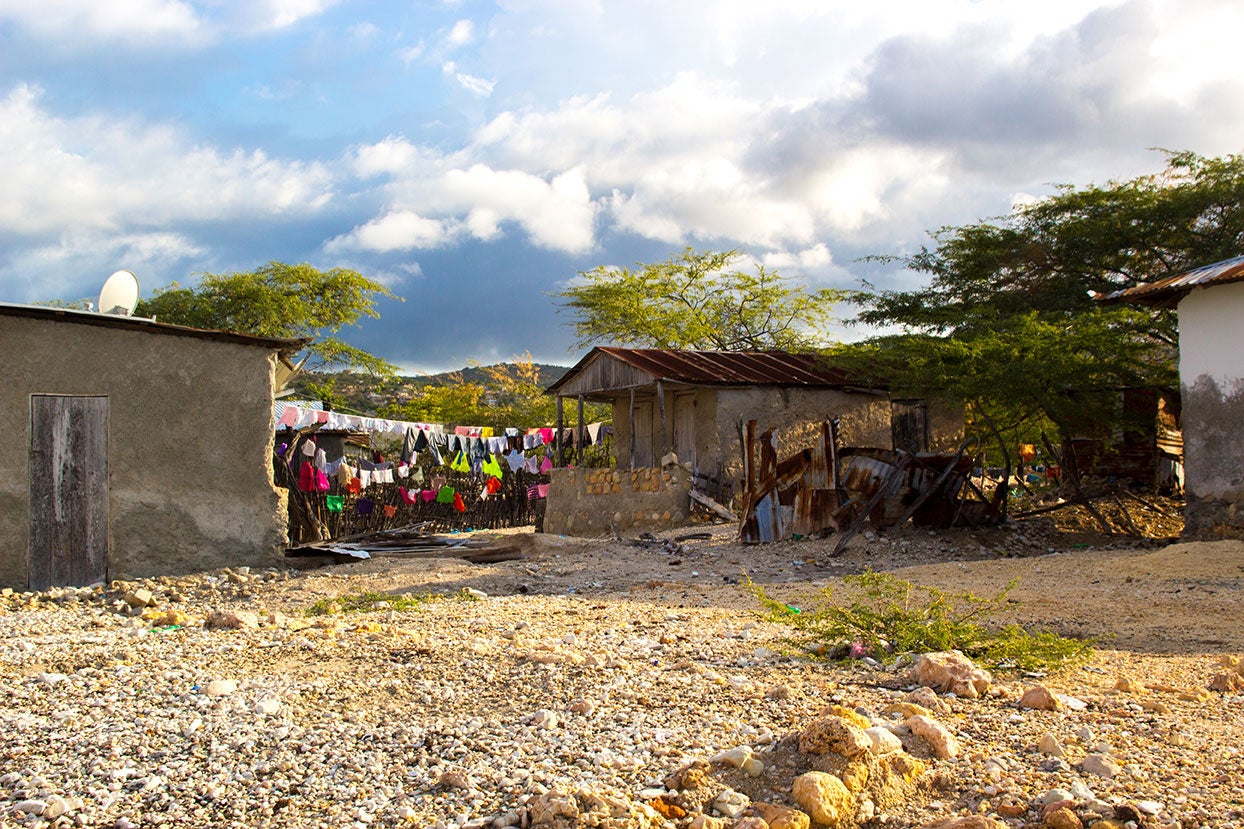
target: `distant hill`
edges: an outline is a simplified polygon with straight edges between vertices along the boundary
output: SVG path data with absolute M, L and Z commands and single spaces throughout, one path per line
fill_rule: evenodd
M 488 370 L 505 364 L 497 364 L 491 367 L 475 366 L 469 366 L 459 370 L 430 375 L 403 376 L 400 378 L 414 385 L 442 385 L 453 382 L 457 382 L 459 378 L 463 381 L 486 384 L 488 379 Z M 570 367 L 539 363 L 535 364 L 539 372 L 539 385 L 546 387 L 557 381 L 568 371 Z
M 294 397 L 302 399 L 316 399 L 312 387 L 331 383 L 334 396 L 343 410 L 366 414 L 374 414 L 386 404 L 408 398 L 410 390 L 428 386 L 450 385 L 457 382 L 472 382 L 488 387 L 488 367 L 470 366 L 456 371 L 427 375 L 406 376 L 402 375 L 386 378 L 376 378 L 364 373 L 348 372 L 307 372 L 296 377 L 291 385 L 294 390 Z M 546 364 L 535 364 L 539 372 L 539 386 L 547 387 L 563 376 L 570 367 Z M 492 367 L 509 365 L 502 363 Z

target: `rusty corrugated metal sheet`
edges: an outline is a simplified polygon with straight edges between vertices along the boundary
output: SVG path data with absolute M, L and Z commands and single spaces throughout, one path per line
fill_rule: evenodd
M 1239 256 L 1179 274 L 1106 294 L 1098 294 L 1093 298 L 1105 302 L 1126 302 L 1163 307 L 1173 307 L 1189 292 L 1195 288 L 1211 285 L 1244 281 L 1244 256 Z
M 843 372 L 820 364 L 818 356 L 813 354 L 799 354 L 777 351 L 738 352 L 596 347 L 548 390 L 555 393 L 598 354 L 603 354 L 640 370 L 659 380 L 704 385 L 732 385 L 737 384 L 830 387 L 850 386 L 857 382 Z

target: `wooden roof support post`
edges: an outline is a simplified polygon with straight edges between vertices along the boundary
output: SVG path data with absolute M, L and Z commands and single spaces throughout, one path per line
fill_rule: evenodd
M 661 465 L 661 460 L 669 451 L 665 398 L 665 390 L 662 383 L 659 379 L 656 383 L 658 402 L 661 424 L 661 451 L 655 459 L 657 467 Z
M 632 386 L 629 393 L 629 413 L 628 418 L 630 446 L 630 468 L 635 470 L 636 444 L 635 413 L 635 388 Z
M 576 465 L 582 465 L 583 459 L 583 445 L 586 435 L 584 420 L 584 396 L 580 393 L 577 398 L 577 420 L 576 443 Z
M 559 395 L 556 398 L 556 449 L 555 466 L 559 467 L 563 466 L 564 460 L 564 443 L 562 434 L 564 424 L 563 401 L 563 397 Z

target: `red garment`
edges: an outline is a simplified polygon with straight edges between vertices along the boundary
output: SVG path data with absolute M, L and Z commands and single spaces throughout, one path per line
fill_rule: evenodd
M 453 507 L 456 511 L 461 513 L 466 511 L 466 506 L 460 493 L 455 493 L 453 503 Z
M 501 481 L 498 478 L 489 476 L 485 486 L 488 493 L 492 494 L 498 492 L 502 487 Z
M 315 475 L 316 471 L 311 461 L 304 461 L 300 467 L 299 478 L 299 490 L 306 492 L 311 492 L 316 490 L 316 480 Z
M 354 477 L 344 487 L 346 491 L 352 494 L 358 494 L 362 488 L 362 483 L 360 478 Z

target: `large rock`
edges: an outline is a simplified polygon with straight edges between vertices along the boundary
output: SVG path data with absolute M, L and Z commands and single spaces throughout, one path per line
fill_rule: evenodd
M 914 682 L 933 689 L 941 693 L 953 693 L 960 697 L 974 699 L 988 693 L 993 678 L 989 672 L 976 666 L 972 661 L 958 650 L 923 654 L 917 658 L 910 672 L 910 677 Z
M 810 723 L 799 736 L 799 750 L 806 754 L 837 754 L 850 759 L 870 751 L 872 747 L 872 739 L 862 729 L 841 716 L 833 715 L 819 718 Z
M 1019 708 L 1050 711 L 1058 710 L 1060 704 L 1054 695 L 1043 685 L 1038 684 L 1024 692 L 1018 702 Z
M 665 819 L 655 810 L 646 804 L 634 802 L 618 794 L 593 788 L 567 789 L 559 787 L 532 799 L 525 807 L 528 826 L 552 829 L 579 829 L 584 826 L 599 829 L 658 829 L 665 824 Z
M 816 771 L 810 771 L 801 775 L 794 780 L 792 787 L 792 797 L 814 822 L 834 828 L 850 825 L 854 811 L 854 798 L 844 783 L 832 774 Z
M 809 815 L 799 810 L 779 804 L 759 803 L 752 803 L 752 810 L 768 824 L 769 829 L 809 829 L 810 823 Z
M 956 756 L 959 752 L 959 747 L 957 741 L 947 728 L 937 721 L 927 716 L 919 715 L 907 719 L 904 724 L 914 735 L 924 740 L 930 747 L 936 757 L 944 759 Z

